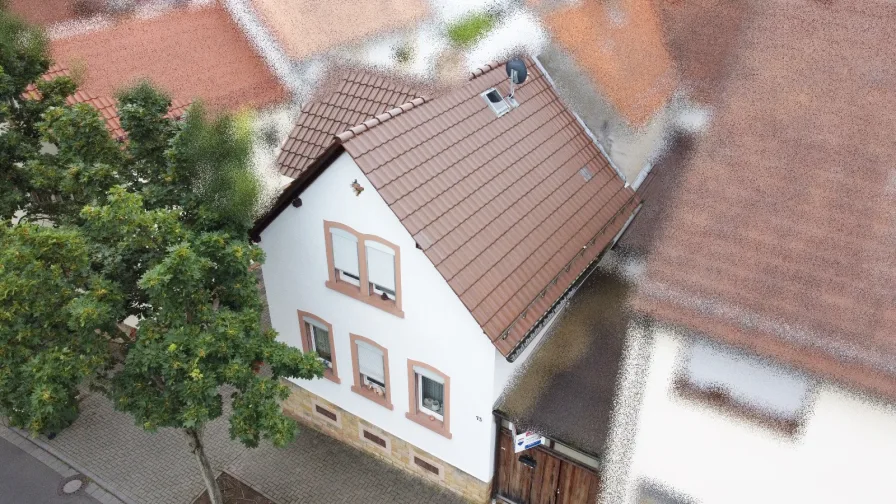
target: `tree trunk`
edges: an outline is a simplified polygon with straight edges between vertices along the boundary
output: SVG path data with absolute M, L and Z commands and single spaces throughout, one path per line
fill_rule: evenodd
M 196 457 L 198 463 L 210 498 L 211 504 L 224 504 L 224 500 L 209 461 L 205 453 L 201 437 L 201 432 L 195 429 L 185 429 L 192 451 Z

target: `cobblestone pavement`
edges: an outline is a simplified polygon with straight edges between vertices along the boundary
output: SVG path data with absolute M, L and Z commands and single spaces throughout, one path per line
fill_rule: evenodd
M 340 504 L 437 504 L 468 504 L 462 498 L 441 488 L 408 475 L 401 470 L 309 428 L 303 428 L 296 442 L 280 450 L 267 443 L 254 450 L 247 450 L 226 470 L 281 504 L 317 503 Z
M 207 452 L 215 470 L 225 470 L 280 504 L 302 503 L 307 504 L 371 503 L 376 504 L 460 504 L 466 502 L 441 488 L 413 477 L 390 465 L 307 427 L 303 427 L 295 442 L 282 450 L 265 443 L 256 449 L 248 449 L 229 439 L 226 414 L 208 426 L 205 433 Z M 93 392 L 83 400 L 81 416 L 74 424 L 51 440 L 41 439 L 58 456 L 102 479 L 106 488 L 118 494 L 126 501 L 151 504 L 186 504 L 191 502 L 205 489 L 195 462 L 183 435 L 167 428 L 152 435 L 137 427 L 129 415 L 116 411 L 105 397 Z
M 90 393 L 81 404 L 81 415 L 75 423 L 51 440 L 43 440 L 48 446 L 97 475 L 117 491 L 139 503 L 184 503 L 192 501 L 204 488 L 195 460 L 189 449 L 186 438 L 177 431 L 165 429 L 153 434 L 144 431 L 134 424 L 133 416 L 114 410 L 110 401 L 98 393 Z M 221 469 L 246 449 L 228 439 L 226 414 L 206 428 L 205 439 L 209 458 L 216 469 Z

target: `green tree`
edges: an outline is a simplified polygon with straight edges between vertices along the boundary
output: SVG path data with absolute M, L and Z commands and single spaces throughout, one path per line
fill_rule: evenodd
M 75 89 L 74 83 L 69 78 L 60 78 L 49 81 L 39 78 L 48 70 L 50 63 L 47 53 L 47 39 L 39 29 L 27 25 L 7 12 L 0 1 L 0 221 L 7 222 L 17 210 L 26 210 L 31 201 L 29 193 L 34 190 L 30 183 L 30 178 L 23 173 L 23 164 L 38 155 L 41 147 L 38 125 L 42 115 L 48 108 L 61 104 Z M 23 100 L 22 96 L 33 82 L 41 94 L 37 99 Z
M 251 448 L 264 438 L 281 447 L 295 437 L 296 423 L 284 416 L 278 403 L 289 395 L 280 377 L 320 378 L 324 369 L 318 358 L 276 341 L 276 332 L 260 328 L 261 306 L 255 271 L 264 259 L 261 250 L 247 239 L 258 206 L 260 185 L 251 167 L 252 135 L 243 117 L 208 114 L 199 103 L 190 107 L 183 121 L 167 117 L 171 99 L 145 82 L 118 95 L 118 111 L 127 139 L 123 144 L 112 140 L 98 112 L 89 105 L 66 105 L 64 98 L 74 90 L 71 80 L 41 81 L 39 99 L 22 99 L 22 92 L 48 68 L 46 45 L 40 34 L 0 12 L 0 20 L 41 43 L 24 44 L 22 36 L 0 37 L 0 65 L 14 52 L 34 59 L 33 66 L 14 62 L 16 73 L 2 73 L 5 130 L 0 136 L 4 164 L 0 189 L 18 192 L 0 203 L 0 300 L 5 308 L 0 314 L 0 409 L 14 424 L 36 433 L 57 431 L 77 417 L 77 388 L 84 380 L 111 396 L 117 409 L 130 413 L 141 427 L 150 431 L 168 427 L 182 430 L 193 450 L 214 503 L 222 500 L 205 452 L 202 434 L 207 423 L 223 415 L 226 394 L 231 398 L 230 435 Z M 116 324 L 131 314 L 140 320 L 135 338 L 122 338 Z M 253 369 L 256 362 L 267 362 L 270 373 L 258 374 Z M 16 225 L 10 218 L 16 211 L 25 215 Z M 55 197 L 31 199 L 32 192 Z M 27 118 L 20 111 L 33 106 Z M 117 340 L 120 352 L 110 351 Z
M 12 227 L 0 227 L 0 317 L 0 410 L 9 417 L 11 423 L 36 432 L 55 432 L 69 425 L 77 416 L 76 396 L 78 385 L 108 361 L 107 339 L 101 334 L 115 331 L 114 312 L 119 303 L 112 286 L 90 270 L 87 244 L 77 230 L 25 224 Z

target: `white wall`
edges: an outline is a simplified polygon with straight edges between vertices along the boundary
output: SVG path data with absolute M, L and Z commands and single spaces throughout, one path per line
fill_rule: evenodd
M 471 315 L 422 251 L 416 248 L 413 239 L 349 155 L 343 153 L 301 196 L 303 204 L 300 208 L 288 207 L 262 234 L 261 246 L 268 256 L 263 270 L 273 327 L 280 333 L 280 340 L 301 348 L 297 309 L 312 313 L 332 324 L 340 385 L 325 379 L 296 383 L 323 398 L 486 482 L 490 480 L 493 455 L 492 391 L 495 349 Z M 401 285 L 405 317 L 402 319 L 325 287 L 328 271 L 325 250 L 324 220 L 340 222 L 362 233 L 375 234 L 398 245 L 401 253 Z M 450 440 L 405 418 L 408 409 L 407 359 L 425 362 L 450 376 Z M 389 410 L 351 391 L 353 376 L 349 339 L 349 332 L 370 338 L 388 349 L 393 411 Z M 355 196 L 350 184 L 356 179 L 365 189 L 360 196 Z
M 615 502 L 631 502 L 638 477 L 654 480 L 703 503 L 801 503 L 894 502 L 894 477 L 896 467 L 896 407 L 858 395 L 834 384 L 818 382 L 812 406 L 812 414 L 806 422 L 803 433 L 792 439 L 786 439 L 748 421 L 725 416 L 711 406 L 694 404 L 670 394 L 670 383 L 684 340 L 667 332 L 656 331 L 649 361 L 625 492 L 628 498 Z

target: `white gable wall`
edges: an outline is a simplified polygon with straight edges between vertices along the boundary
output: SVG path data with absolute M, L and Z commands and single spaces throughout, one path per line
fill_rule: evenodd
M 495 349 L 478 324 L 428 258 L 416 247 L 413 239 L 350 156 L 344 153 L 301 194 L 302 207 L 288 207 L 262 232 L 260 245 L 268 255 L 263 270 L 273 327 L 280 333 L 280 341 L 302 348 L 297 310 L 308 311 L 332 324 L 337 366 L 341 385 L 325 379 L 294 382 L 349 412 L 486 482 L 491 479 L 494 454 L 492 418 Z M 399 245 L 403 319 L 327 288 L 328 268 L 326 259 L 324 220 L 342 223 L 361 233 L 376 235 Z M 405 418 L 408 408 L 407 359 L 425 362 L 450 377 L 450 440 Z M 388 349 L 392 411 L 351 391 L 354 370 L 351 360 L 349 333 L 367 337 Z M 350 185 L 356 179 L 365 190 L 357 197 Z
M 698 502 L 707 504 L 798 503 L 890 502 L 893 498 L 893 476 L 896 470 L 896 406 L 867 398 L 832 383 L 818 381 L 811 404 L 812 414 L 805 423 L 803 432 L 790 440 L 747 420 L 726 416 L 715 407 L 688 402 L 670 391 L 680 352 L 686 348 L 684 340 L 665 331 L 655 331 L 651 348 L 646 353 L 647 373 L 644 377 L 640 413 L 617 415 L 616 420 L 626 417 L 634 421 L 629 425 L 635 442 L 617 443 L 631 446 L 628 477 L 605 496 L 607 502 L 634 502 L 637 479 L 642 478 L 666 485 Z M 622 474 L 618 467 L 608 469 L 607 473 Z M 615 462 L 626 465 L 616 453 Z

